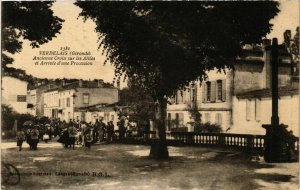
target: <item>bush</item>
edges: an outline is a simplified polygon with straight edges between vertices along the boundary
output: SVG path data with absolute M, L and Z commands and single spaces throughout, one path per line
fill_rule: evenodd
M 198 124 L 194 126 L 194 132 L 209 133 L 218 133 L 222 132 L 222 129 L 220 125 L 208 123 L 200 123 L 202 124 Z
M 22 127 L 24 122 L 29 120 L 34 121 L 34 116 L 29 114 L 20 114 L 14 111 L 13 110 L 10 106 L 2 104 L 2 115 L 1 128 L 2 132 L 7 133 L 5 134 L 10 134 L 9 130 L 10 131 L 14 131 L 16 129 L 13 129 L 15 120 L 17 120 L 17 126 L 18 128 Z
M 177 128 L 171 128 L 171 132 L 188 132 L 188 127 L 179 127 Z

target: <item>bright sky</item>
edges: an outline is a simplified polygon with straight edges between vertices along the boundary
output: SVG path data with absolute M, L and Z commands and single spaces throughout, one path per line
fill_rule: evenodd
M 73 5 L 73 1 L 58 1 L 60 2 L 55 2 L 53 8 L 55 15 L 65 20 L 60 34 L 50 42 L 41 46 L 37 49 L 33 49 L 29 46 L 29 42 L 24 42 L 22 52 L 13 56 L 15 60 L 13 67 L 20 68 L 26 70 L 27 73 L 37 77 L 45 78 L 73 78 L 90 79 L 99 78 L 104 79 L 105 82 L 112 82 L 114 75 L 114 68 L 109 64 L 103 66 L 104 58 L 98 50 L 97 34 L 94 32 L 95 24 L 90 20 L 84 23 L 81 17 L 77 18 L 81 9 Z M 97 57 L 92 66 L 38 66 L 34 65 L 33 57 L 38 55 L 39 50 L 48 51 L 57 51 L 64 46 L 69 46 L 71 50 L 80 51 L 91 51 L 92 55 Z M 281 11 L 277 17 L 270 22 L 274 24 L 272 33 L 267 36 L 269 38 L 277 37 L 281 43 L 283 39 L 283 32 L 287 29 L 292 30 L 292 35 L 294 35 L 296 27 L 299 25 L 299 0 L 291 0 L 289 1 L 281 1 L 280 7 Z

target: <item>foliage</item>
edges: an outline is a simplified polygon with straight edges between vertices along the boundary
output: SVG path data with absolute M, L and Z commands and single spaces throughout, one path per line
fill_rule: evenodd
M 179 127 L 177 128 L 171 128 L 171 132 L 188 132 L 188 127 Z
M 296 29 L 296 32 L 293 38 L 292 39 L 291 30 L 286 30 L 284 33 L 284 43 L 289 52 L 291 53 L 293 57 L 293 61 L 296 63 L 299 63 L 300 59 L 299 52 L 299 25 Z
M 3 104 L 1 105 L 2 113 L 1 131 L 6 133 L 6 137 L 13 137 L 9 135 L 12 135 L 11 131 L 13 130 L 15 120 L 17 120 L 17 128 L 21 128 L 26 121 L 34 121 L 34 116 L 29 114 L 20 114 L 16 112 L 8 105 Z
M 47 1 L 40 2 L 36 1 L 35 2 L 15 1 L 6 1 L 1 3 L 2 5 L 2 23 L 1 27 L 2 31 L 2 67 L 6 69 L 7 64 L 11 64 L 13 60 L 6 52 L 13 54 L 21 52 L 22 46 L 22 39 L 28 40 L 32 43 L 30 45 L 34 48 L 39 47 L 39 46 L 52 40 L 61 29 L 63 20 L 53 15 L 53 11 L 49 8 L 52 6 L 53 2 Z
M 200 124 L 195 124 L 194 128 L 194 132 L 209 133 L 218 133 L 222 132 L 222 127 L 221 129 L 220 125 L 208 123 L 202 123 Z
M 154 119 L 154 104 L 155 104 L 151 96 L 143 91 L 140 87 L 134 84 L 129 82 L 128 85 L 130 87 L 120 90 L 120 99 L 118 104 L 121 106 L 129 106 L 129 107 L 131 111 L 129 115 L 130 120 L 138 122 L 143 121 L 147 121 L 150 119 Z
M 118 78 L 123 74 L 127 76 L 144 89 L 155 99 L 160 99 L 166 96 L 172 95 L 173 90 L 183 87 L 191 81 L 198 79 L 202 80 L 206 78 L 206 71 L 215 67 L 219 69 L 225 68 L 226 64 L 240 53 L 241 49 L 241 44 L 250 43 L 259 43 L 262 37 L 269 33 L 272 25 L 268 22 L 279 12 L 277 2 L 163 2 L 101 2 L 82 1 L 74 3 L 82 9 L 81 15 L 86 19 L 91 18 L 97 25 L 95 30 L 99 35 L 100 44 L 107 56 L 106 62 L 111 62 L 116 68 L 116 74 Z

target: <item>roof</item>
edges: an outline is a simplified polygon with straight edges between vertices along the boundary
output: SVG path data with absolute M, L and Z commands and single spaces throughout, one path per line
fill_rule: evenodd
M 97 104 L 84 107 L 75 108 L 75 111 L 103 111 L 109 112 L 110 111 L 116 111 L 116 107 L 118 109 L 127 107 L 129 106 L 117 106 L 117 103 L 112 103 L 114 104 Z
M 257 89 L 259 90 L 254 90 L 241 93 L 237 94 L 236 95 L 237 98 L 242 99 L 259 98 L 267 97 L 271 97 L 272 96 L 272 92 L 271 89 Z M 294 86 L 289 86 L 279 87 L 278 92 L 279 90 L 279 97 L 282 96 L 287 96 L 298 95 L 299 93 L 299 88 L 298 84 L 297 86 L 292 85 Z

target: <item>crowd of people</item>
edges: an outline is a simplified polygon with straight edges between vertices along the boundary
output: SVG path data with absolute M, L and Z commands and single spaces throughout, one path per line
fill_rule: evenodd
M 95 123 L 88 122 L 76 120 L 76 121 L 71 119 L 69 122 L 61 121 L 58 119 L 49 120 L 48 122 L 43 122 L 38 121 L 34 122 L 33 121 L 25 123 L 17 132 L 17 144 L 20 152 L 22 149 L 22 145 L 25 140 L 29 144 L 30 150 L 37 150 L 37 146 L 40 141 L 47 143 L 55 138 L 58 142 L 62 143 L 64 148 L 69 149 L 74 149 L 76 144 L 86 148 L 90 149 L 92 144 L 105 142 L 108 143 L 119 140 L 120 142 L 124 142 L 125 138 L 133 136 L 133 132 L 132 131 L 136 130 L 136 123 L 129 123 L 127 117 L 122 117 L 117 123 L 117 131 L 112 120 L 106 123 L 103 122 L 103 118 L 96 119 Z M 145 137 L 145 141 L 149 139 L 150 125 L 148 128 L 147 124 L 144 128 Z

